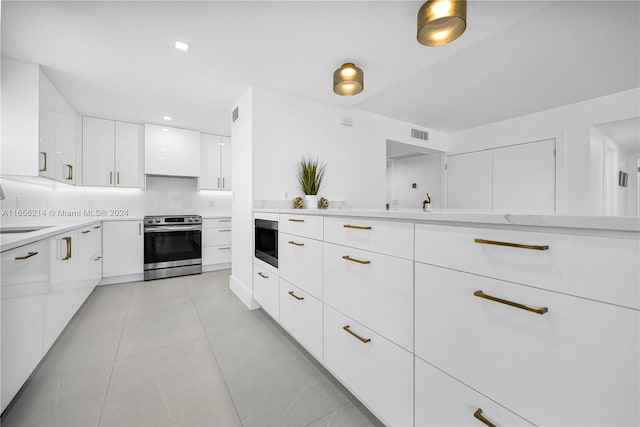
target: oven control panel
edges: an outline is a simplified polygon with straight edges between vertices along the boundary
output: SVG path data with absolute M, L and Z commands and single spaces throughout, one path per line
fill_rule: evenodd
M 144 216 L 144 225 L 193 225 L 202 224 L 202 217 L 197 215 L 181 216 Z

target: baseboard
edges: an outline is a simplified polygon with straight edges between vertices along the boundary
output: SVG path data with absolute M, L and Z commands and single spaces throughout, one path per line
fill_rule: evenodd
M 239 280 L 235 276 L 231 275 L 229 279 L 230 288 L 243 304 L 245 304 L 251 311 L 262 307 L 256 302 L 251 293 L 249 293 Z
M 126 275 L 121 276 L 103 277 L 100 281 L 97 286 L 109 285 L 114 284 L 131 282 L 142 281 L 144 280 L 144 276 L 143 272 L 138 274 Z
M 217 271 L 221 270 L 230 269 L 231 267 L 231 263 L 220 263 L 222 264 L 217 264 L 203 265 L 202 267 L 202 271 L 204 272 Z

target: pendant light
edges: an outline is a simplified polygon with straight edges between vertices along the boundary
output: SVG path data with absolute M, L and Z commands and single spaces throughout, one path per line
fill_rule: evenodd
M 446 44 L 458 38 L 466 30 L 466 18 L 467 0 L 429 0 L 423 4 L 418 13 L 417 20 L 417 38 L 420 43 L 427 46 L 438 46 Z
M 345 63 L 333 73 L 333 89 L 336 94 L 343 96 L 348 96 L 355 95 L 363 91 L 364 87 L 363 70 L 352 63 Z

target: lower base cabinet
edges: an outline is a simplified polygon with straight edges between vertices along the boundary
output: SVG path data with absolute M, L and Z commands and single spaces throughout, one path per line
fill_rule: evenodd
M 387 425 L 398 426 L 413 426 L 414 371 L 413 367 L 414 355 L 327 305 L 324 303 L 324 364 L 364 403 Z
M 254 275 L 253 280 L 254 298 L 262 307 L 274 320 L 279 321 L 279 277 L 276 269 L 272 267 L 260 260 L 255 259 L 254 264 Z
M 280 324 L 304 347 L 317 359 L 322 361 L 323 357 L 322 314 L 322 302 L 304 291 L 284 280 L 280 278 Z
M 417 357 L 415 361 L 415 426 L 480 426 L 484 425 L 509 426 L 533 426 L 529 422 L 501 406 Z

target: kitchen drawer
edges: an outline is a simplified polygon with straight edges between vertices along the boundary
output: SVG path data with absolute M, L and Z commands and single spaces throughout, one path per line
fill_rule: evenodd
M 279 221 L 279 231 L 282 232 L 295 235 L 319 240 L 323 239 L 323 216 L 299 215 L 287 215 L 281 214 Z
M 432 264 L 500 279 L 640 309 L 640 288 L 638 281 L 640 266 L 640 244 L 637 238 L 608 237 L 491 229 L 428 225 L 418 224 L 416 228 L 416 261 Z M 548 250 L 536 250 L 479 243 L 475 239 L 543 246 L 548 246 Z
M 477 416 L 484 417 L 496 426 L 532 426 L 532 424 L 500 405 L 482 395 L 460 382 L 416 357 L 415 362 L 415 426 L 482 426 L 483 422 L 474 416 L 475 412 L 480 411 Z
M 324 304 L 324 362 L 328 369 L 387 425 L 400 426 L 409 426 L 413 424 L 413 388 L 414 384 L 413 355 L 400 347 L 357 322 Z M 369 341 L 365 343 L 345 330 L 347 325 L 352 332 Z
M 416 355 L 538 425 L 636 425 L 640 422 L 639 367 L 640 312 L 631 309 L 433 266 L 415 263 L 415 293 Z M 540 308 L 545 306 L 549 311 L 540 314 L 476 296 L 476 291 L 506 300 Z
M 254 259 L 253 293 L 254 298 L 271 317 L 279 322 L 279 277 L 276 270 L 267 264 L 258 259 Z
M 206 246 L 202 247 L 202 265 L 208 265 L 230 263 L 231 261 L 231 245 L 211 246 Z
M 229 225 L 228 227 L 220 228 L 202 229 L 202 247 L 209 246 L 231 245 L 231 228 Z
M 413 261 L 372 252 L 364 251 L 328 243 L 324 243 L 324 302 L 344 313 L 385 337 L 408 350 L 412 351 L 413 347 Z
M 225 218 L 204 218 L 202 221 L 202 229 L 215 228 L 231 228 L 231 217 Z
M 324 223 L 324 241 L 365 250 L 411 259 L 413 258 L 414 224 L 408 223 L 340 217 L 326 217 Z
M 281 278 L 280 281 L 280 324 L 302 345 L 317 359 L 321 361 L 323 357 L 322 312 L 323 310 L 321 301 Z
M 294 284 L 317 298 L 322 299 L 322 243 L 321 241 L 290 235 L 280 232 L 278 240 L 278 263 L 279 273 L 281 277 Z
M 0 281 L 2 292 L 2 299 L 16 298 L 37 295 L 41 295 L 47 292 L 49 281 L 49 240 L 47 239 L 1 253 L 1 266 L 2 280 Z

